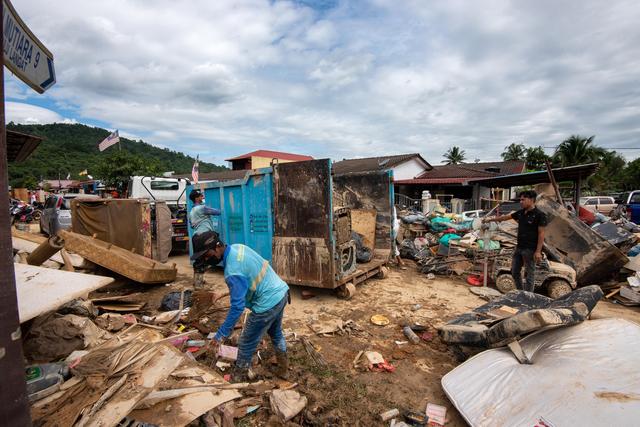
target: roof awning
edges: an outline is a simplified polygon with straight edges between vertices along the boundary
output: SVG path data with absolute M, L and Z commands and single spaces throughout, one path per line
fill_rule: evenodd
M 38 146 L 43 139 L 42 137 L 9 130 L 6 131 L 7 153 L 7 158 L 8 162 L 21 162 L 27 159 Z
M 549 182 L 549 178 L 547 170 L 495 177 L 476 179 L 471 179 L 466 182 L 470 185 L 478 184 L 484 187 L 491 187 L 506 188 L 519 186 L 530 185 Z M 556 182 L 571 181 L 575 181 L 579 179 L 585 179 L 595 173 L 599 167 L 599 163 L 586 164 L 552 169 Z

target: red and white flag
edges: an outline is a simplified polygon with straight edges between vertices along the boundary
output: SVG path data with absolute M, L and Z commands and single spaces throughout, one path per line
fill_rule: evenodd
M 198 155 L 193 165 L 192 170 L 192 178 L 195 184 L 197 184 L 199 179 L 199 155 Z
M 119 136 L 118 130 L 116 130 L 101 142 L 99 143 L 98 147 L 100 152 L 104 151 L 107 148 L 119 142 L 120 141 Z

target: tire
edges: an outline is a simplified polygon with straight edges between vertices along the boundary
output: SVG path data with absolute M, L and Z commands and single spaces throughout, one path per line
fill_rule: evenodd
M 560 279 L 556 279 L 549 282 L 547 286 L 547 293 L 549 297 L 553 299 L 557 299 L 562 297 L 572 292 L 573 289 L 567 281 Z
M 497 277 L 496 282 L 496 288 L 504 294 L 513 291 L 517 289 L 515 281 L 511 275 L 512 274 L 502 274 Z
M 389 273 L 389 268 L 385 267 L 387 266 L 382 266 L 381 265 L 380 270 L 376 276 L 376 278 L 380 279 L 384 279 L 388 277 Z
M 338 297 L 346 300 L 350 300 L 355 294 L 356 293 L 356 289 L 355 285 L 351 282 L 349 282 L 337 288 L 337 293 Z
M 35 210 L 32 215 L 32 222 L 38 222 L 38 224 L 42 215 L 41 211 L 37 210 Z

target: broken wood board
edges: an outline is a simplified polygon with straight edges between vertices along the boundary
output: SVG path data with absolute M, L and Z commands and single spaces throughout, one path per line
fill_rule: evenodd
M 104 297 L 100 298 L 100 297 L 91 299 L 91 301 L 95 307 L 102 309 L 106 311 L 124 312 L 139 311 L 147 304 L 140 299 L 144 299 L 141 293 L 135 293 L 121 296 Z
M 82 357 L 79 363 L 74 368 L 74 374 L 81 378 L 80 382 L 70 387 L 57 399 L 38 407 L 32 407 L 32 418 L 39 425 L 73 425 L 85 427 L 98 427 L 115 426 L 132 411 L 135 406 L 157 387 L 160 382 L 168 377 L 184 360 L 184 356 L 174 348 L 166 345 L 146 342 L 140 333 L 129 341 L 110 340 Z
M 243 396 L 236 390 L 227 390 L 215 388 L 209 390 L 192 393 L 159 402 L 147 409 L 137 409 L 132 412 L 129 417 L 138 421 L 160 426 L 180 426 L 187 425 L 213 408 Z M 166 390 L 202 386 L 209 384 L 222 383 L 223 379 L 218 373 L 196 362 L 185 360 L 167 379 L 160 383 L 158 389 Z M 167 407 L 171 408 L 168 412 Z M 197 388 L 193 390 L 201 390 Z
M 363 236 L 363 245 L 368 248 L 373 249 L 375 248 L 375 243 L 376 221 L 377 211 L 373 209 L 351 209 L 351 226 L 352 230 Z
M 631 270 L 635 272 L 639 272 L 640 270 L 640 256 L 636 256 L 632 257 L 627 257 L 629 258 L 629 262 L 627 262 L 624 266 L 625 269 Z
M 27 240 L 20 237 L 12 236 L 12 246 L 14 250 L 23 251 L 30 254 L 39 246 L 39 243 Z M 74 268 L 87 269 L 92 268 L 93 264 L 87 261 L 79 255 L 68 253 L 69 257 Z M 62 254 L 59 252 L 48 258 L 61 264 L 65 264 Z
M 82 297 L 93 291 L 113 282 L 113 278 L 102 276 L 71 272 L 27 265 L 14 263 L 19 314 L 20 323 L 22 323 L 48 311 L 54 310 L 64 304 L 77 298 Z
M 133 381 L 126 382 L 123 386 L 112 398 L 107 401 L 101 409 L 97 410 L 92 418 L 86 425 L 86 427 L 92 427 L 115 426 L 132 411 L 135 406 L 149 393 L 157 387 L 160 382 L 168 377 L 180 364 L 184 360 L 184 356 L 178 351 L 165 345 L 158 346 L 158 352 L 143 368 L 139 376 Z
M 134 253 L 106 242 L 73 232 L 63 230 L 58 233 L 65 240 L 65 247 L 93 262 L 137 282 L 150 284 L 155 283 L 167 283 L 175 280 L 177 273 L 175 265 L 167 265 Z
M 35 243 L 39 245 L 48 239 L 42 235 L 28 232 L 19 230 L 15 228 L 11 228 L 11 233 L 12 237 L 15 237 Z

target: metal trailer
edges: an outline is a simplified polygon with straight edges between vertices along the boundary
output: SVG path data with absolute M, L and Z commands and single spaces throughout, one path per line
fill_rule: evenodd
M 355 292 L 355 285 L 373 276 L 386 277 L 387 271 L 386 265 L 392 252 L 393 179 L 391 171 L 340 175 L 332 176 L 330 159 L 277 164 L 271 167 L 248 171 L 243 179 L 223 182 L 204 182 L 189 187 L 187 193 L 196 188 L 204 192 L 206 205 L 223 211 L 219 220 L 214 225 L 226 244 L 241 243 L 251 247 L 268 260 L 281 278 L 290 284 L 337 290 L 339 296 L 350 298 Z M 351 239 L 352 213 L 365 218 L 367 211 L 371 213 L 370 220 L 360 220 L 357 226 L 371 229 L 372 260 L 366 263 L 356 263 L 356 247 Z M 189 199 L 188 210 L 193 207 Z M 189 227 L 190 237 L 193 230 Z

